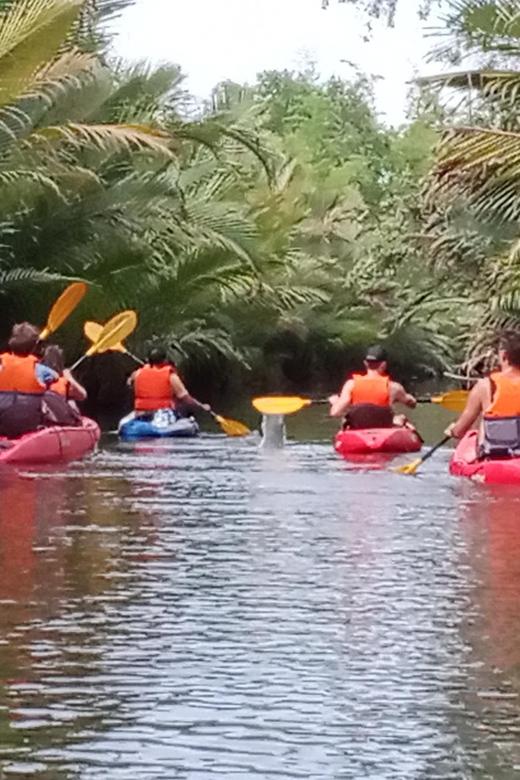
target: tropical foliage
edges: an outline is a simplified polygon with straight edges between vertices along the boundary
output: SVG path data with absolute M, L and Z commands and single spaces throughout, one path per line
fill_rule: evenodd
M 444 26 L 449 33 L 434 56 L 460 63 L 465 53 L 485 52 L 486 67 L 424 81 L 410 109 L 411 120 L 400 130 L 385 128 L 373 107 L 372 81 L 360 74 L 349 83 L 334 79 L 323 84 L 311 63 L 301 73 L 265 72 L 250 86 L 226 83 L 216 86 L 211 104 L 194 118 L 178 66 L 114 62 L 107 57 L 109 24 L 132 0 L 0 0 L 0 334 L 4 339 L 14 320 L 25 318 L 43 322 L 50 303 L 69 279 L 84 279 L 92 283 L 89 296 L 62 332 L 70 353 L 81 349 L 80 323 L 85 314 L 103 321 L 118 308 L 135 307 L 140 313 L 140 327 L 133 346 L 137 352 L 153 339 L 167 340 L 194 382 L 222 388 L 246 379 L 267 390 L 337 383 L 369 341 L 386 340 L 398 374 L 419 375 L 443 371 L 460 359 L 476 325 L 520 311 L 517 234 L 519 133 L 514 108 L 519 73 L 504 66 L 516 41 L 514 8 L 476 1 L 451 3 Z M 433 149 L 448 120 L 452 122 L 434 160 Z M 453 109 L 453 95 L 463 92 L 469 100 Z M 426 194 L 422 182 L 433 167 Z
M 469 340 L 471 364 L 478 364 L 486 355 L 498 329 L 504 325 L 520 325 L 519 256 L 518 252 L 520 203 L 520 126 L 516 102 L 520 78 L 517 59 L 520 52 L 519 6 L 517 2 L 474 0 L 459 0 L 449 3 L 445 21 L 443 46 L 436 48 L 435 54 L 442 59 L 462 65 L 470 57 L 473 67 L 423 80 L 423 84 L 440 89 L 448 104 L 457 106 L 445 131 L 430 178 L 427 201 L 435 217 L 435 226 L 430 232 L 437 261 L 452 268 L 454 280 L 466 284 L 474 312 L 473 335 Z M 475 60 L 480 60 L 481 68 L 474 68 Z

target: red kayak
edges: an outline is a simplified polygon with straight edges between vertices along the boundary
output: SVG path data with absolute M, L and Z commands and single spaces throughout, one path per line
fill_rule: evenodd
M 82 417 L 82 426 L 70 427 L 50 426 L 14 439 L 0 438 L 0 464 L 50 464 L 78 460 L 95 448 L 101 434 L 99 426 L 91 418 Z
M 468 477 L 476 481 L 491 484 L 520 484 L 520 458 L 513 457 L 507 458 L 495 458 L 488 460 L 478 460 L 477 456 L 478 444 L 478 431 L 469 431 L 458 444 L 450 462 L 450 471 L 452 475 Z
M 414 452 L 421 450 L 422 440 L 415 430 L 405 427 L 395 427 L 393 428 L 349 429 L 341 431 L 336 435 L 334 444 L 336 452 L 342 455 L 383 453 L 394 454 Z

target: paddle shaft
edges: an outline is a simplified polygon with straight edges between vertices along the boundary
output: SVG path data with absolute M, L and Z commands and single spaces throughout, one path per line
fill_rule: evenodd
M 126 354 L 130 357 L 138 364 L 142 366 L 146 365 L 145 361 L 142 360 L 132 353 L 125 347 L 125 352 L 122 354 Z
M 432 396 L 424 396 L 426 397 L 421 397 L 416 399 L 417 403 L 425 404 L 428 403 L 439 403 L 433 401 L 431 400 L 437 396 L 430 397 Z M 442 394 L 447 397 L 451 394 L 449 393 L 445 393 L 447 394 Z M 454 392 L 459 392 L 457 391 L 451 391 Z
M 436 451 L 449 442 L 452 437 L 447 435 L 438 443 L 427 452 L 421 459 L 421 464 L 423 463 L 435 454 Z

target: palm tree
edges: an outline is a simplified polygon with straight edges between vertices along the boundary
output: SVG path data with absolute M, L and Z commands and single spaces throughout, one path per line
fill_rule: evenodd
M 421 84 L 449 91 L 449 95 L 463 95 L 453 114 L 452 124 L 445 129 L 430 177 L 427 194 L 427 206 L 431 213 L 429 234 L 436 261 L 445 263 L 451 270 L 454 285 L 462 283 L 473 303 L 475 337 L 470 338 L 470 352 L 481 354 L 497 327 L 514 322 L 520 325 L 517 242 L 520 211 L 520 123 L 516 105 L 520 79 L 518 64 L 520 37 L 519 6 L 515 0 L 450 0 L 442 32 L 445 39 L 432 53 L 439 59 L 459 64 L 480 59 L 482 66 L 421 79 Z

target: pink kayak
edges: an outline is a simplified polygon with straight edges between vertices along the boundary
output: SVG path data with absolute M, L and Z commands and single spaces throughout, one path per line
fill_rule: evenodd
M 422 445 L 422 440 L 415 430 L 405 427 L 395 427 L 393 428 L 349 429 L 341 431 L 336 435 L 334 444 L 336 452 L 344 456 L 355 454 L 391 453 L 395 454 L 419 451 Z
M 95 448 L 101 434 L 100 429 L 96 422 L 83 416 L 81 426 L 71 427 L 50 426 L 14 439 L 0 438 L 0 464 L 48 464 L 78 460 Z
M 450 471 L 452 475 L 468 477 L 479 482 L 491 484 L 520 484 L 520 458 L 513 457 L 507 458 L 495 458 L 488 460 L 478 460 L 477 456 L 478 446 L 478 431 L 470 431 L 458 444 L 450 462 Z

